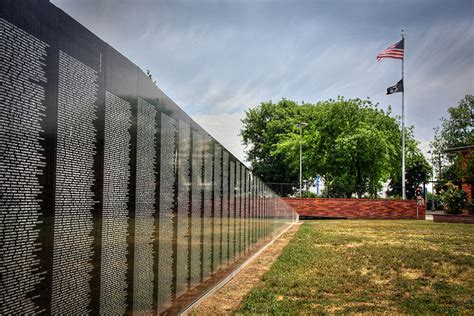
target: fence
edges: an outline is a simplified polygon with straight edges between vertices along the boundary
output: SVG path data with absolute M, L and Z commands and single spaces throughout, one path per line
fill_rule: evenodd
M 160 313 L 176 306 L 189 293 L 198 288 L 203 292 L 214 284 L 212 279 L 255 250 L 266 240 L 281 231 L 296 219 L 296 213 L 162 92 L 132 63 L 63 12 L 45 0 L 5 1 L 0 2 L 0 99 L 2 103 L 0 111 L 0 233 L 2 237 L 0 264 L 0 314 L 92 314 Z
M 377 186 L 372 188 L 367 185 L 351 185 L 332 183 L 328 183 L 312 181 L 303 181 L 301 193 L 302 197 L 313 197 L 336 198 L 351 198 L 372 197 L 385 198 L 389 197 L 388 191 L 393 191 L 392 195 L 394 199 L 399 195 L 400 197 L 402 191 L 401 186 Z M 300 195 L 299 183 L 265 183 L 275 192 L 281 196 L 288 197 L 299 197 Z M 415 188 L 407 188 L 407 196 L 413 197 Z
M 316 183 L 316 181 L 304 181 L 302 184 L 302 197 L 346 198 L 358 197 L 357 191 L 362 191 L 362 197 L 389 198 L 400 198 L 402 190 L 401 186 L 395 186 L 385 185 L 373 190 L 374 196 L 371 196 L 369 188 L 355 185 L 344 185 L 320 183 Z M 446 190 L 446 181 L 437 180 L 439 181 L 429 181 L 414 184 L 407 181 L 406 193 L 407 199 L 415 199 L 415 191 L 417 187 L 421 187 L 424 199 L 429 205 L 430 210 L 433 199 L 432 192 L 438 194 L 441 189 Z M 279 195 L 285 197 L 300 197 L 299 183 L 268 183 L 267 181 L 266 185 Z M 472 199 L 472 182 L 458 179 L 451 182 L 459 188 L 465 191 L 469 199 Z M 435 206 L 443 208 L 438 197 L 434 197 Z

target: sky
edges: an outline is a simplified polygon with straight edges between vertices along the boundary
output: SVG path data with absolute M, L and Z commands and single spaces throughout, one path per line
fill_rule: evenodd
M 51 2 L 63 10 L 144 70 L 150 70 L 158 86 L 195 120 L 238 158 L 243 162 L 246 154 L 239 135 L 245 111 L 265 101 L 278 101 L 283 98 L 312 103 L 340 96 L 347 98 L 369 98 L 383 109 L 391 105 L 393 115 L 401 115 L 401 93 L 386 95 L 386 88 L 401 80 L 401 61 L 393 59 L 376 60 L 377 53 L 400 40 L 400 30 L 405 29 L 405 122 L 407 126 L 413 126 L 422 151 L 426 153 L 434 134 L 433 128 L 440 125 L 440 117 L 448 117 L 447 109 L 456 105 L 465 95 L 474 93 L 474 0 L 396 0 L 324 0 L 302 1 L 251 0 L 239 1 L 196 0 L 180 1 L 124 0 L 52 0 Z

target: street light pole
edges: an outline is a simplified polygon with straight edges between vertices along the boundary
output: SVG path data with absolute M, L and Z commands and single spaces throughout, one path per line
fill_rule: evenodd
M 298 126 L 300 130 L 299 147 L 300 154 L 299 167 L 299 195 L 301 199 L 302 197 L 302 127 L 307 125 L 307 123 L 301 122 L 300 123 L 299 121 Z
M 438 173 L 437 178 L 439 182 L 441 175 L 441 153 L 439 150 L 438 155 Z
M 299 148 L 300 152 L 299 171 L 299 191 L 300 199 L 302 196 L 302 127 L 301 122 L 299 125 L 300 131 Z
M 433 151 L 429 150 L 428 153 L 431 154 L 432 171 L 431 178 L 431 189 L 432 199 L 431 210 L 434 211 L 435 209 L 435 204 L 434 206 L 435 201 L 434 196 L 434 164 L 433 155 Z
M 405 89 L 401 90 L 402 96 L 402 199 L 405 200 L 406 198 L 406 187 L 405 162 L 405 133 L 404 112 L 404 95 Z M 401 64 L 402 68 L 402 79 L 404 82 L 404 60 L 405 58 L 403 56 Z M 402 28 L 401 33 L 402 40 L 404 40 L 404 31 Z

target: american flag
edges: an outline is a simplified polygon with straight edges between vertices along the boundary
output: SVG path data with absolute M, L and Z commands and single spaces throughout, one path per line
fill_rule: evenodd
M 402 39 L 402 40 L 395 44 L 390 46 L 386 49 L 381 52 L 377 55 L 377 59 L 379 62 L 382 58 L 386 58 L 403 59 L 404 57 L 404 39 Z

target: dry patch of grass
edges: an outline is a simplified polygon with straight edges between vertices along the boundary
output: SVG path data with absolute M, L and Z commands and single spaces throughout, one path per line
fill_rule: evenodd
M 402 275 L 403 277 L 411 280 L 415 280 L 420 278 L 423 276 L 423 272 L 421 270 L 417 269 L 404 268 L 403 270 L 402 268 Z
M 248 294 L 237 312 L 242 314 L 257 313 L 287 314 L 328 313 L 452 314 L 474 315 L 474 225 L 438 223 L 422 221 L 315 221 L 305 223 L 269 271 L 263 276 L 263 280 Z

